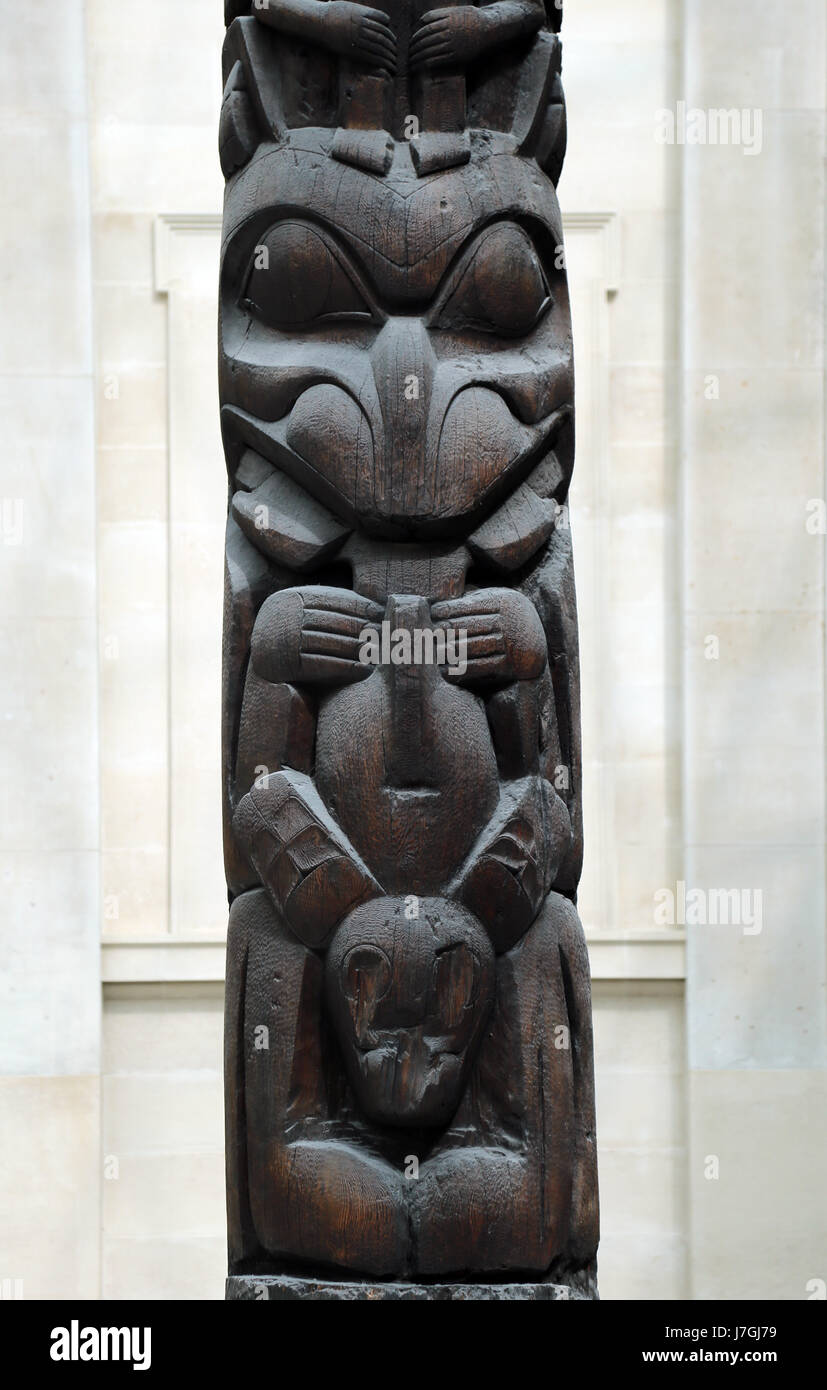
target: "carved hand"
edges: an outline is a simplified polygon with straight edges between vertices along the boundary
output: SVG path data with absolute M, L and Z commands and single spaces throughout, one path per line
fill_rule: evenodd
M 396 64 L 396 38 L 387 13 L 347 0 L 273 0 L 269 5 L 254 8 L 253 13 L 260 22 L 281 32 L 301 38 L 388 74 L 394 71 Z
M 482 11 L 471 5 L 430 10 L 424 14 L 412 39 L 409 52 L 409 61 L 413 68 L 433 69 L 443 67 L 460 67 L 475 60 L 485 48 L 489 27 Z
M 373 668 L 360 661 L 360 636 L 366 626 L 381 619 L 383 610 L 377 604 L 351 591 L 325 586 L 307 586 L 282 590 L 267 599 L 258 615 L 252 639 L 252 662 L 257 675 L 270 682 L 345 684 L 364 679 L 372 673 Z
M 463 671 L 461 665 L 448 665 L 443 669 L 446 679 L 465 684 L 535 679 L 541 674 L 547 658 L 545 635 L 537 613 L 529 599 L 519 591 L 492 588 L 476 590 L 460 598 L 431 605 L 431 617 L 437 627 L 451 629 L 460 636 L 465 632 L 467 640 L 467 668 Z
M 390 74 L 396 69 L 396 38 L 388 16 L 385 12 L 346 0 L 330 0 L 323 7 L 325 14 L 321 26 L 320 41 L 333 51 Z

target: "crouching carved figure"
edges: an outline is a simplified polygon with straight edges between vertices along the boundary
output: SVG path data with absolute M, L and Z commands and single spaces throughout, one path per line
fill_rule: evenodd
M 588 955 L 574 904 L 581 860 L 577 628 L 566 502 L 574 455 L 572 341 L 556 182 L 566 146 L 557 7 L 527 0 L 427 10 L 398 0 L 382 12 L 343 0 L 272 0 L 263 8 L 229 1 L 220 146 L 227 183 L 221 270 L 220 381 L 222 428 L 229 476 L 224 665 L 225 860 L 230 898 L 226 1027 L 227 1172 L 231 1275 L 391 1289 L 475 1286 L 498 1298 L 519 1285 L 594 1297 L 597 1204 Z

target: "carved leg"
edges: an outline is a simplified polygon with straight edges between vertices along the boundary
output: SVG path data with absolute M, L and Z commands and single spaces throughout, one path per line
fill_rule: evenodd
M 330 1119 L 326 1082 L 332 1067 L 320 1037 L 322 961 L 283 926 L 264 891 L 246 893 L 233 904 L 229 927 L 226 1041 L 228 1112 L 227 1146 L 231 1264 L 236 1268 L 259 1247 L 276 1263 L 295 1257 L 384 1277 L 398 1275 L 405 1269 L 409 1239 L 402 1176 L 383 1160 L 346 1138 L 345 1126 Z
M 564 1250 L 573 1267 L 592 1258 L 597 1242 L 596 1170 L 589 971 L 584 937 L 576 912 L 568 900 L 552 893 L 539 917 L 522 941 L 498 961 L 496 1009 L 482 1046 L 474 1085 L 438 1150 L 421 1166 L 419 1182 L 412 1184 L 413 1228 L 417 1271 L 423 1275 L 450 1274 L 469 1268 L 492 1273 L 505 1270 L 547 1273 Z

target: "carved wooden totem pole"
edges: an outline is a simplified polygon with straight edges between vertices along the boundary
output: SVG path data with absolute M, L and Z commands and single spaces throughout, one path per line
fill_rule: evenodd
M 566 144 L 556 3 L 524 0 L 428 9 L 416 0 L 390 0 L 382 11 L 344 0 L 228 0 L 220 152 L 227 181 L 221 265 L 220 382 L 222 429 L 229 477 L 223 699 L 225 852 L 230 904 L 225 1028 L 230 1298 L 596 1298 L 597 1195 L 589 970 L 583 933 L 574 905 L 582 854 L 576 610 L 566 502 L 573 462 L 573 344 L 556 185 Z

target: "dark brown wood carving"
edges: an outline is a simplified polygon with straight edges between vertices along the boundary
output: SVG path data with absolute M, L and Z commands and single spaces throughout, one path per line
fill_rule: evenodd
M 223 700 L 225 855 L 230 904 L 225 1023 L 230 1297 L 595 1297 L 597 1205 L 588 951 L 574 904 L 582 856 L 577 631 L 567 498 L 574 456 L 572 339 L 557 183 L 566 143 L 558 4 L 524 0 L 435 8 L 392 0 L 381 11 L 345 0 L 228 1 L 220 148 L 226 183 L 220 291 L 220 415 L 229 477 Z

